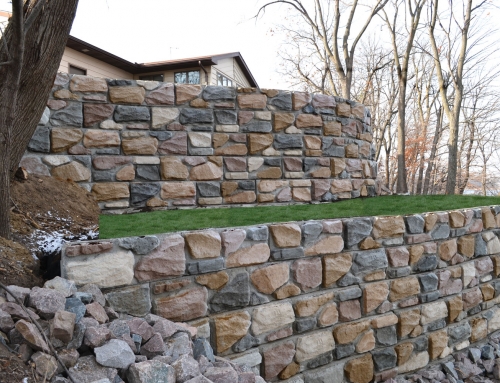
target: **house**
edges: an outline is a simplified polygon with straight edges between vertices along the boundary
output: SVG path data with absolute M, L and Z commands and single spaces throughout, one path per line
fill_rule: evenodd
M 240 53 L 236 52 L 149 63 L 133 63 L 70 35 L 59 67 L 59 72 L 108 78 L 120 79 L 150 80 L 167 82 L 240 87 L 258 87 L 257 83 Z M 11 13 L 4 11 L 0 11 L 0 36 L 7 23 Z

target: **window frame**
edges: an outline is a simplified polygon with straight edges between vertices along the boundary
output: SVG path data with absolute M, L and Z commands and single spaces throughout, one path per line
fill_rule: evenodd
M 192 70 L 187 70 L 174 72 L 174 83 L 179 84 L 198 85 L 202 84 L 201 83 L 201 75 L 200 70 L 196 70 L 194 69 Z M 190 83 L 189 80 L 189 73 L 198 73 L 198 82 L 196 83 Z M 176 77 L 179 74 L 185 74 L 186 78 L 186 82 L 177 82 Z
M 78 75 L 82 75 L 87 76 L 87 69 L 70 63 L 68 63 L 68 74 Z M 79 70 L 83 72 L 84 72 L 84 74 L 78 73 L 71 73 L 72 68 Z
M 234 87 L 235 87 L 236 82 L 221 72 L 217 71 L 216 73 L 217 81 L 217 86 Z M 225 79 L 231 85 L 223 85 Z M 219 84 L 219 77 L 221 77 L 221 84 Z
M 141 76 L 139 76 L 139 80 L 144 81 L 153 81 L 164 82 L 164 77 L 165 77 L 164 73 L 157 73 L 155 74 L 149 74 Z M 155 79 L 156 76 L 161 76 L 161 80 Z

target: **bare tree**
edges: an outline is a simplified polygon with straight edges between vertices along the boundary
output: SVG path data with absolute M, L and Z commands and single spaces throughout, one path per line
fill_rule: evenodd
M 306 0 L 274 0 L 266 3 L 259 10 L 256 17 L 265 12 L 266 8 L 272 5 L 281 4 L 290 6 L 307 28 L 302 29 L 296 25 L 292 28 L 286 28 L 290 33 L 292 43 L 298 50 L 298 56 L 291 56 L 287 58 L 299 75 L 308 84 L 321 90 L 327 81 L 333 94 L 347 99 L 351 99 L 351 89 L 353 80 L 355 51 L 358 44 L 373 18 L 385 5 L 390 0 L 374 0 L 367 17 L 356 36 L 351 36 L 354 18 L 360 5 L 358 0 L 350 1 L 345 9 L 341 9 L 341 0 L 315 0 L 311 10 L 309 8 Z M 304 57 L 309 57 L 310 53 L 304 52 L 313 52 L 315 56 L 311 63 L 315 70 L 311 72 L 303 67 L 302 62 Z M 341 13 L 349 13 L 344 23 L 343 32 L 341 37 Z M 320 74 L 320 82 L 312 80 L 312 76 Z M 340 48 L 338 42 L 341 38 L 342 44 Z M 337 79 L 340 86 L 336 85 Z
M 10 181 L 34 132 L 42 114 L 60 62 L 76 11 L 78 0 L 12 0 L 12 16 L 6 29 L 0 40 L 0 236 L 10 239 Z

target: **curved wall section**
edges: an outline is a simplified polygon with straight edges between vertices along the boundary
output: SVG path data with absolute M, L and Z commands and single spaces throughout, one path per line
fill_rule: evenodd
M 71 76 L 60 73 L 57 77 L 45 112 L 21 164 L 31 172 L 74 180 L 94 193 L 102 209 L 155 208 L 189 207 L 240 204 L 297 203 L 343 199 L 375 195 L 376 163 L 374 157 L 369 112 L 361 104 L 326 95 L 248 88 L 209 87 L 129 80 L 109 80 L 84 76 Z

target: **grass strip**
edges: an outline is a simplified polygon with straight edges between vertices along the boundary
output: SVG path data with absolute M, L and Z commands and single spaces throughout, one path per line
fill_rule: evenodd
M 312 220 L 367 216 L 405 215 L 426 212 L 450 210 L 493 205 L 500 205 L 500 197 L 465 196 L 461 195 L 403 196 L 381 196 L 374 198 L 359 198 L 330 203 L 299 205 L 235 207 L 169 210 L 119 215 L 100 215 L 100 238 L 104 239 L 144 235 L 210 228 L 235 227 L 277 222 Z

